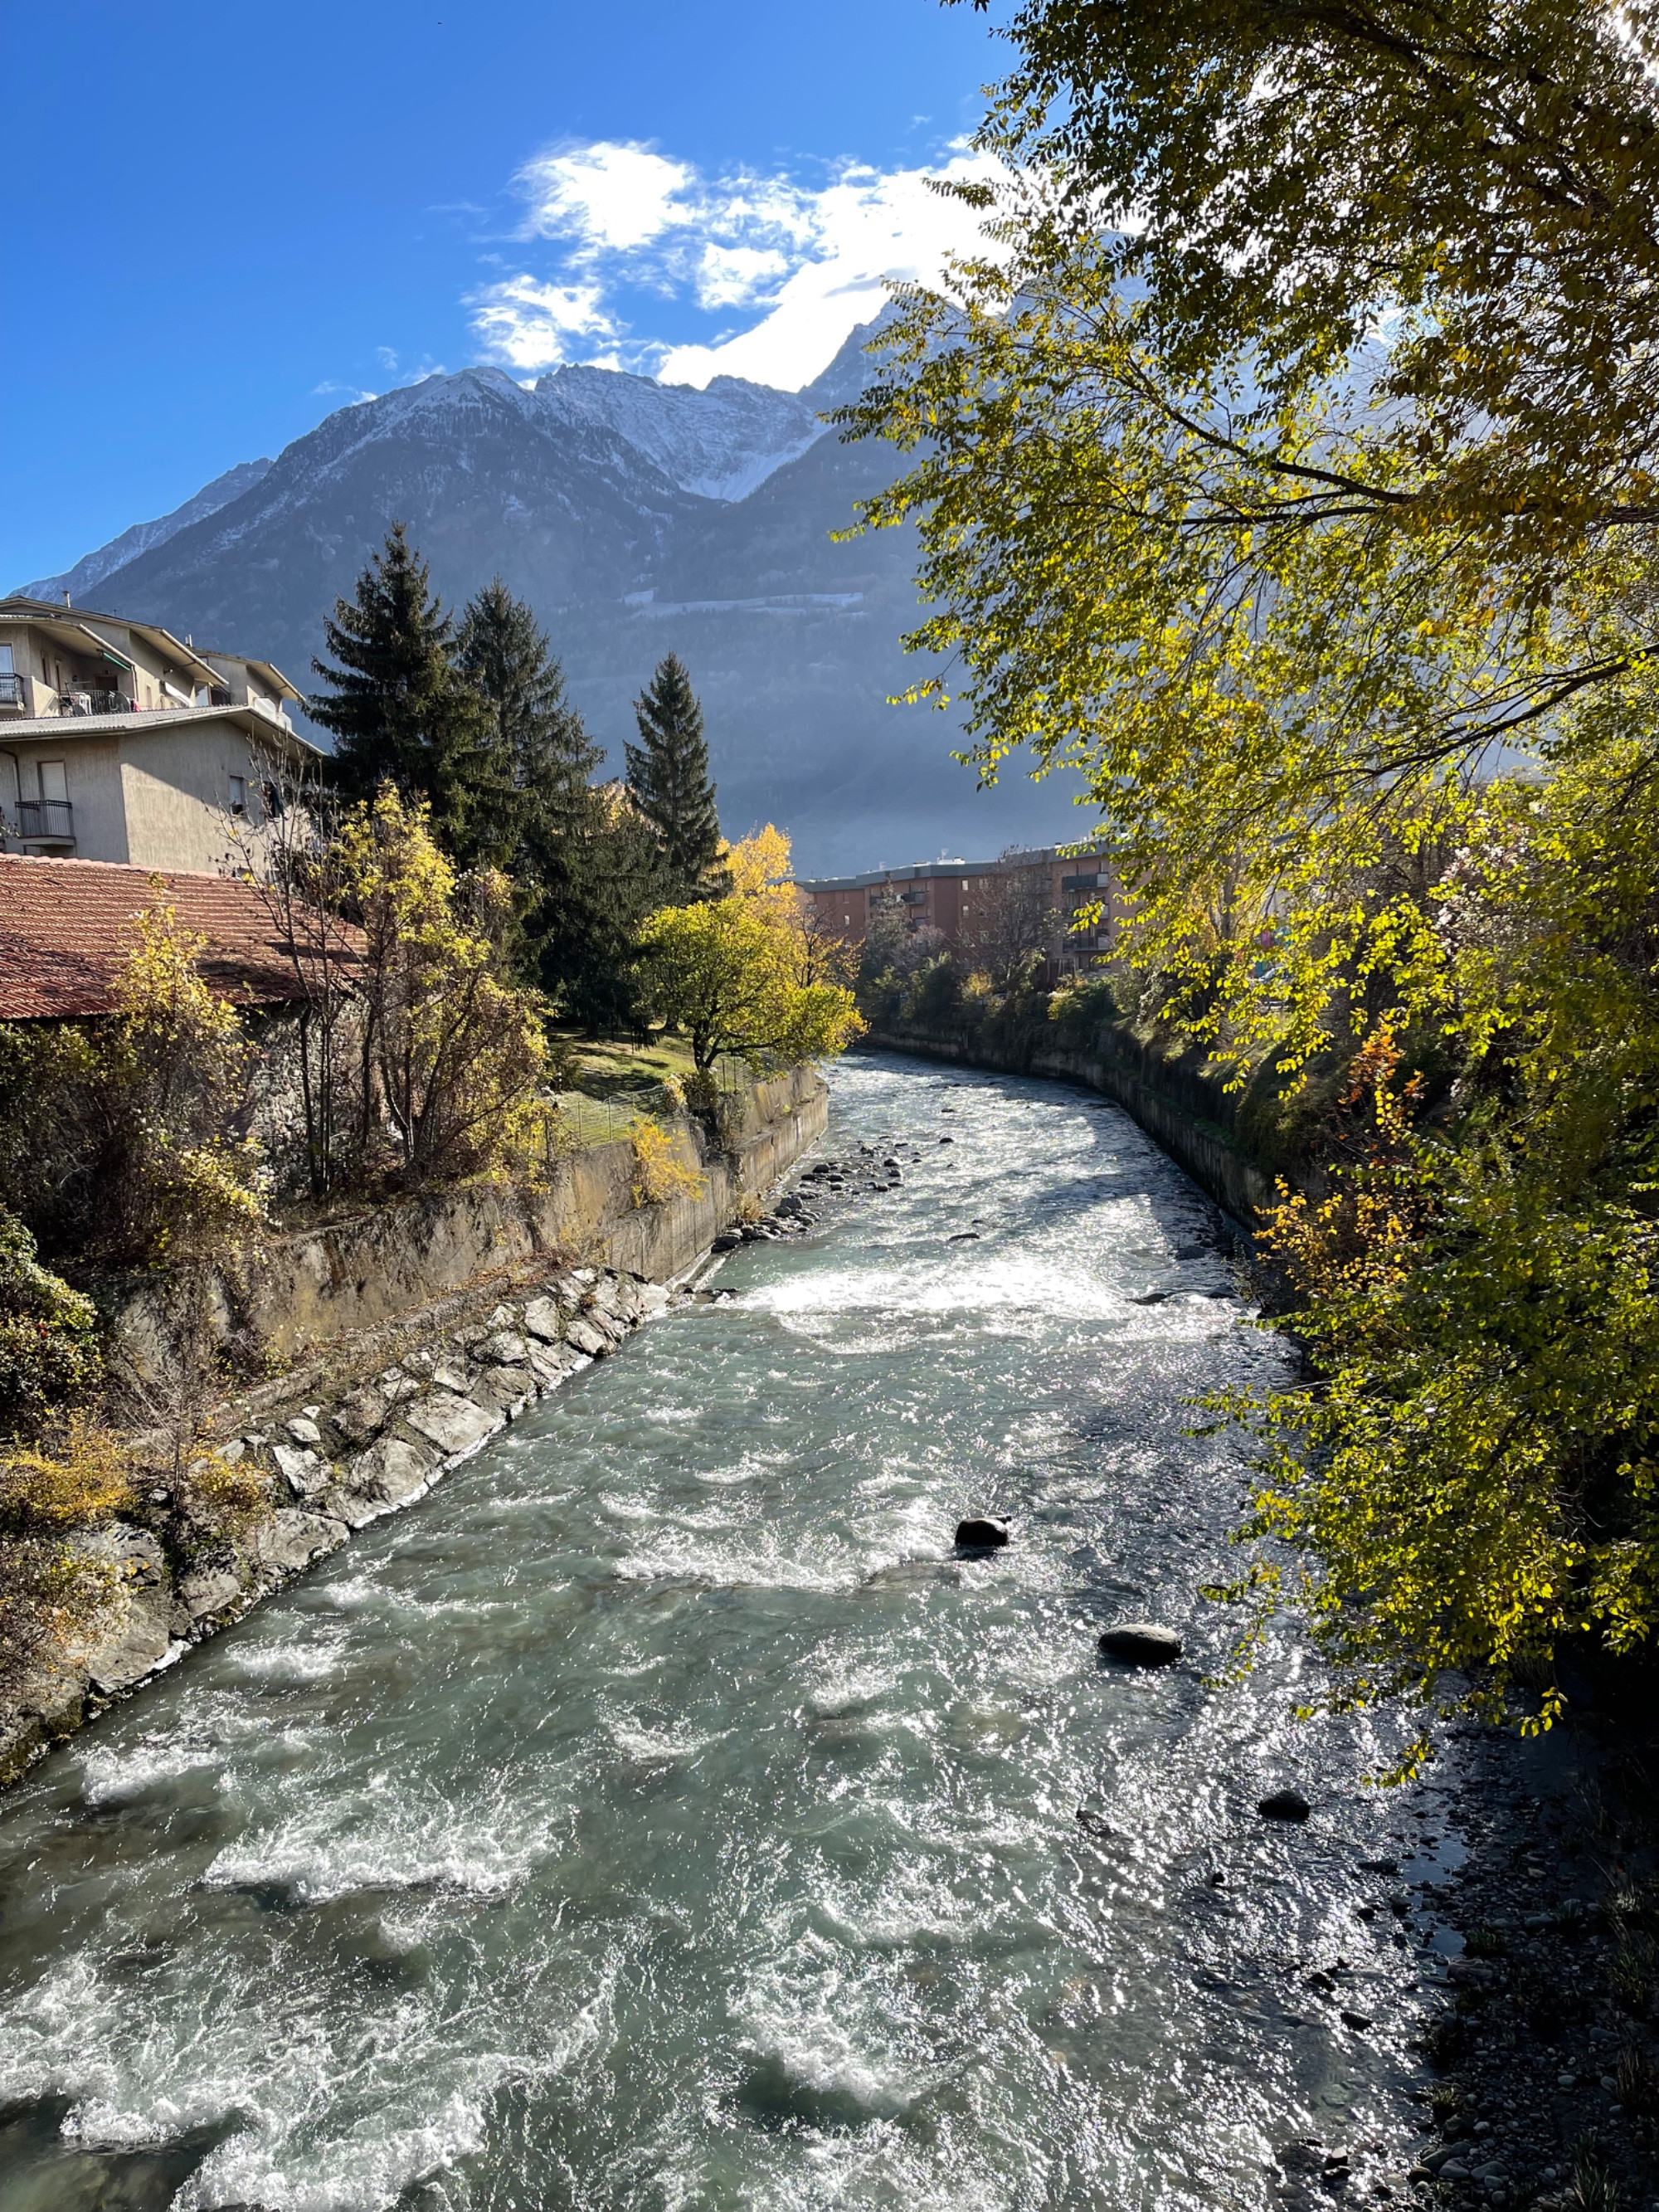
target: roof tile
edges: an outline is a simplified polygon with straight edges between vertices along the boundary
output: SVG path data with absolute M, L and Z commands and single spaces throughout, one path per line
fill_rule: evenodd
M 301 994 L 283 939 L 252 884 L 239 878 L 79 860 L 0 854 L 0 1019 L 60 1018 L 110 1012 L 115 977 L 137 941 L 133 924 L 139 913 L 164 903 L 175 908 L 180 922 L 209 940 L 199 965 L 204 978 L 217 994 L 237 1004 L 270 1005 L 291 1002 Z

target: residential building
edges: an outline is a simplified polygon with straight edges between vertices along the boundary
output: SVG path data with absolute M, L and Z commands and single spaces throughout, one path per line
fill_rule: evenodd
M 1050 981 L 1092 964 L 1109 949 L 1123 912 L 1122 895 L 1103 854 L 1067 854 L 1057 848 L 1006 852 L 993 861 L 951 859 L 850 876 L 802 881 L 799 884 L 819 929 L 861 945 L 877 908 L 896 901 L 913 932 L 935 928 L 957 959 L 971 964 L 975 951 L 1009 929 L 1011 902 L 1022 904 L 1027 915 L 1044 918 L 1041 942 Z M 1097 907 L 1097 918 L 1085 919 Z
M 286 711 L 302 694 L 269 661 L 198 647 L 157 625 L 15 596 L 0 602 L 0 851 L 201 872 L 224 872 L 236 866 L 227 817 L 256 836 L 264 817 L 270 768 L 316 758 L 316 750 L 296 733 Z

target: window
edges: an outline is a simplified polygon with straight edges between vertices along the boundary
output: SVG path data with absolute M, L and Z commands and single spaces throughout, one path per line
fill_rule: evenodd
M 230 811 L 233 816 L 240 817 L 246 813 L 246 779 L 240 775 L 233 775 L 228 777 Z
M 62 761 L 42 761 L 39 764 L 39 775 L 41 799 L 46 803 L 67 804 L 66 768 Z
M 0 675 L 9 676 L 15 673 L 14 650 L 9 644 L 0 645 Z

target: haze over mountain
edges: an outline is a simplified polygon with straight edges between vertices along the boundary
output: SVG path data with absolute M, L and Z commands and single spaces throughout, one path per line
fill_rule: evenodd
M 885 703 L 922 672 L 898 641 L 917 619 L 915 536 L 907 529 L 833 543 L 859 500 L 896 472 L 890 448 L 844 445 L 817 416 L 861 387 L 866 329 L 854 332 L 823 375 L 797 394 L 721 376 L 701 390 L 595 368 L 564 367 L 528 390 L 491 367 L 443 375 L 339 410 L 276 456 L 230 471 L 171 515 L 128 532 L 66 574 L 22 587 L 42 598 L 71 594 L 191 634 L 197 642 L 266 654 L 307 689 L 324 622 L 395 519 L 405 521 L 445 599 L 459 603 L 495 573 L 534 607 L 564 662 L 572 692 L 617 771 L 633 726 L 630 703 L 665 653 L 680 653 L 703 700 L 725 827 L 735 836 L 768 817 L 792 828 L 804 873 L 857 869 L 1079 835 L 1084 823 L 1059 781 L 1036 789 L 1020 775 L 987 794 L 949 754 L 959 737 L 954 717 Z

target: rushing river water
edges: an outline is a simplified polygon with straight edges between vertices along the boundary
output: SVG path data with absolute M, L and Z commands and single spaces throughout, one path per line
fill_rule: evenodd
M 1244 1689 L 1206 1686 L 1231 1626 L 1198 1588 L 1225 1566 L 1239 1468 L 1226 1438 L 1194 1437 L 1191 1398 L 1279 1358 L 1235 1299 L 1210 1208 L 1121 1112 L 1066 1088 L 863 1058 L 835 1072 L 831 1152 L 908 1140 L 902 1188 L 830 1204 L 810 1238 L 744 1247 L 710 1280 L 715 1293 L 651 1325 L 442 1484 L 58 1752 L 0 1805 L 0 2212 L 155 2206 L 642 2212 L 854 2206 L 929 2212 L 1266 2205 L 1273 2150 L 1298 2137 L 1399 2162 L 1417 1965 L 1360 1861 L 1401 1818 L 1359 1783 L 1389 1747 L 1344 1727 L 1294 1725 L 1297 1648 L 1286 1638 Z M 1097 1657 L 1098 1630 L 1125 1616 L 1169 1621 L 1188 1638 L 1185 1664 L 1138 1674 Z M 954 1522 L 974 1510 L 1012 1517 L 1012 1547 L 984 1560 L 952 1558 Z M 1255 1800 L 1296 1778 L 1316 1806 L 1305 1829 L 1261 1821 Z M 1334 1993 L 1306 1983 L 1342 1961 Z

